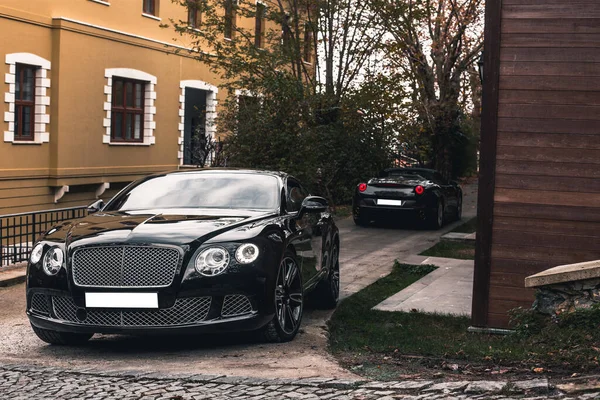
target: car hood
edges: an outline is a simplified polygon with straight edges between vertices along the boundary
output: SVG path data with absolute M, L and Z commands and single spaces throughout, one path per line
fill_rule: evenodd
M 179 245 L 191 244 L 193 242 L 203 242 L 224 232 L 240 228 L 276 215 L 274 211 L 220 210 L 215 209 L 193 210 L 186 209 L 176 210 L 150 210 L 123 212 L 100 212 L 77 220 L 69 221 L 55 227 L 46 234 L 45 240 L 52 240 L 64 242 L 67 246 L 91 245 L 117 243 L 155 243 Z

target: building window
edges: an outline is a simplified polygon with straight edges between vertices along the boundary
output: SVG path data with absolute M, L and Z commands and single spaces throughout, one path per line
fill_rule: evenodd
M 156 90 L 157 82 L 157 77 L 144 71 L 128 68 L 106 68 L 105 73 L 106 83 L 104 87 L 105 100 L 104 107 L 106 115 L 103 121 L 104 133 L 102 137 L 102 142 L 107 145 L 150 146 L 156 143 L 154 132 L 156 128 L 155 116 L 157 112 L 156 104 L 157 94 Z
M 157 4 L 158 0 L 143 0 L 143 13 L 155 16 L 157 16 Z
M 51 62 L 32 53 L 12 53 L 5 56 L 6 71 L 5 80 L 8 89 L 4 96 L 4 101 L 7 105 L 8 111 L 4 113 L 4 122 L 7 123 L 4 133 L 4 142 L 15 143 L 33 143 L 40 144 L 49 142 L 49 135 L 48 128 L 50 121 L 49 109 L 50 99 L 48 91 L 50 87 L 50 74 Z
M 117 142 L 143 142 L 144 122 L 144 114 L 145 82 L 117 77 L 113 77 L 112 88 L 112 100 L 111 117 L 112 121 L 111 134 L 111 140 Z
M 195 29 L 199 28 L 199 27 L 201 23 L 201 13 L 195 0 L 191 0 L 189 1 L 188 2 L 188 24 L 191 28 L 195 28 Z
M 310 63 L 312 62 L 312 48 L 313 34 L 310 23 L 306 23 L 304 27 L 305 31 L 304 32 L 304 40 L 303 59 L 305 62 Z
M 263 3 L 256 3 L 255 30 L 255 46 L 258 48 L 264 48 L 264 35 L 266 7 Z
M 15 105 L 14 128 L 14 140 L 34 140 L 35 120 L 35 79 L 37 67 L 24 64 L 16 64 L 15 81 Z
M 184 155 L 188 154 L 189 150 L 186 146 L 185 131 L 186 116 L 185 112 L 186 106 L 186 102 L 193 102 L 192 98 L 186 100 L 186 94 L 190 94 L 188 89 L 195 89 L 204 91 L 206 95 L 205 118 L 205 123 L 204 132 L 214 138 L 216 134 L 217 100 L 218 88 L 210 83 L 197 80 L 186 80 L 180 82 L 180 87 L 181 91 L 179 96 L 180 104 L 179 102 L 180 117 L 178 125 L 179 135 L 179 150 L 177 156 L 181 165 L 184 165 L 185 159 Z
M 225 0 L 224 5 L 225 12 L 224 37 L 227 39 L 233 39 L 236 26 L 236 7 L 237 3 L 236 0 Z
M 238 105 L 239 109 L 240 117 L 244 118 L 248 116 L 250 113 L 255 114 L 260 108 L 262 103 L 261 98 L 256 96 L 246 95 L 238 95 Z

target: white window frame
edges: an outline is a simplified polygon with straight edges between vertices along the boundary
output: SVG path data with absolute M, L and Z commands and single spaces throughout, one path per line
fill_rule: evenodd
M 192 88 L 207 91 L 206 98 L 206 121 L 205 132 L 209 134 L 214 139 L 216 131 L 216 127 L 215 120 L 217 116 L 217 101 L 218 87 L 203 81 L 197 80 L 185 80 L 180 82 L 181 93 L 179 97 L 179 104 L 180 102 L 179 113 L 180 121 L 178 125 L 178 129 L 180 134 L 178 139 L 179 149 L 178 154 L 179 164 L 183 166 L 184 158 L 184 135 L 185 113 L 185 88 Z
M 48 143 L 50 139 L 48 129 L 50 118 L 49 112 L 50 98 L 47 94 L 48 90 L 51 86 L 50 79 L 51 62 L 39 56 L 29 53 L 13 53 L 6 55 L 5 62 L 8 66 L 9 72 L 5 74 L 5 83 L 9 85 L 9 90 L 5 94 L 4 100 L 8 107 L 8 111 L 4 113 L 4 122 L 8 124 L 8 128 L 4 133 L 4 142 L 16 144 L 37 144 Z M 37 67 L 35 79 L 35 98 L 34 139 L 29 141 L 19 140 L 15 140 L 14 123 L 15 114 L 16 70 L 16 64 L 25 64 Z
M 264 100 L 264 95 L 250 90 L 244 89 L 236 89 L 235 92 L 235 98 L 238 105 L 239 107 L 239 101 L 240 97 L 244 96 L 245 97 L 250 97 L 258 99 L 262 107 Z
M 115 146 L 148 146 L 153 145 L 157 142 L 154 133 L 156 126 L 154 119 L 156 112 L 155 102 L 157 97 L 156 92 L 157 77 L 150 74 L 139 70 L 127 68 L 109 68 L 105 70 L 106 84 L 104 88 L 105 99 L 104 108 L 106 115 L 103 121 L 103 126 L 105 129 L 102 140 L 104 144 Z M 144 115 L 144 121 L 143 142 L 115 142 L 111 141 L 111 131 L 112 123 L 111 119 L 112 113 L 112 87 L 113 77 L 131 79 L 145 82 Z

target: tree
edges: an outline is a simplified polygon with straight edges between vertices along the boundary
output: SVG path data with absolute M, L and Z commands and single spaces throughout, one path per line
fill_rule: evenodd
M 478 57 L 483 45 L 483 9 L 481 0 L 376 0 L 378 13 L 389 34 L 389 38 L 385 44 L 388 52 L 389 65 L 407 84 L 411 91 L 411 101 L 430 144 L 428 157 L 431 166 L 439 170 L 449 178 L 453 173 L 453 161 L 457 148 L 464 145 L 466 140 L 462 127 L 464 112 L 460 100 L 461 91 L 468 89 L 469 79 L 466 86 L 463 79 Z
M 184 6 L 191 7 L 202 15 L 197 29 L 190 29 L 186 21 L 171 21 L 185 47 L 190 48 L 189 54 L 206 64 L 223 79 L 221 86 L 231 94 L 220 104 L 217 125 L 218 132 L 226 139 L 225 149 L 228 165 L 288 171 L 309 185 L 312 192 L 325 195 L 332 204 L 350 201 L 354 185 L 389 165 L 392 157 L 388 150 L 395 131 L 388 129 L 383 113 L 383 103 L 370 100 L 383 97 L 382 93 L 375 94 L 375 89 L 367 91 L 362 83 L 371 77 L 364 75 L 365 66 L 371 63 L 383 32 L 376 16 L 365 3 L 353 0 L 274 0 L 268 3 L 266 9 L 249 0 L 231 1 L 173 0 Z
M 171 0 L 185 7 L 191 7 L 202 16 L 196 29 L 191 29 L 188 22 L 171 20 L 171 24 L 180 35 L 180 39 L 198 60 L 208 65 L 232 87 L 248 89 L 248 84 L 255 80 L 261 81 L 270 75 L 285 73 L 296 79 L 306 95 L 322 94 L 331 107 L 337 107 L 347 92 L 363 78 L 364 69 L 380 46 L 384 31 L 378 15 L 371 9 L 370 2 L 354 0 L 270 0 L 264 8 L 258 8 L 255 0 Z M 244 18 L 248 21 L 257 20 L 257 13 L 261 13 L 265 23 L 246 24 L 234 22 Z M 262 39 L 255 38 L 259 26 Z M 230 36 L 232 40 L 222 40 Z

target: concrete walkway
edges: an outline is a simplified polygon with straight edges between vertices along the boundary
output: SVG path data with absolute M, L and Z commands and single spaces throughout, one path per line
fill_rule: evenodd
M 401 262 L 414 265 L 423 264 L 435 265 L 439 268 L 398 293 L 378 304 L 374 309 L 384 311 L 396 311 L 409 312 L 415 310 L 420 312 L 470 316 L 471 312 L 474 264 L 473 260 L 462 260 L 445 258 L 418 256 L 409 256 Z

